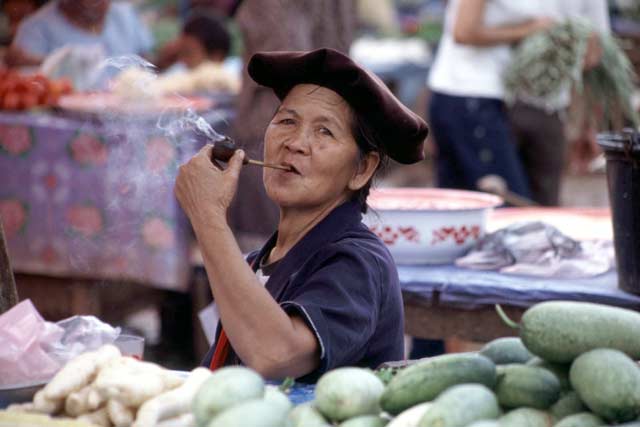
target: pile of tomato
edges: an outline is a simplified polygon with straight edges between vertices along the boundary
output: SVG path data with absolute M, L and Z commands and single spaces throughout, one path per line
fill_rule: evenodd
M 40 106 L 52 106 L 56 104 L 60 96 L 71 93 L 73 89 L 70 81 L 66 79 L 50 79 L 40 74 L 26 75 L 10 70 L 4 70 L 0 69 L 0 109 L 5 110 L 26 110 Z

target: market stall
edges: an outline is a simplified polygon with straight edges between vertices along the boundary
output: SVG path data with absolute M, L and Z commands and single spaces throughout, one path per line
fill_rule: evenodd
M 484 196 L 444 190 L 382 189 L 372 193 L 372 203 L 377 212 L 373 216 L 373 229 L 386 241 L 397 260 L 405 310 L 405 330 L 409 335 L 420 338 L 443 339 L 457 338 L 469 341 L 485 342 L 514 332 L 495 315 L 494 304 L 501 304 L 513 318 L 520 318 L 525 309 L 540 302 L 552 300 L 570 300 L 604 304 L 638 310 L 640 297 L 620 288 L 612 248 L 613 231 L 611 211 L 606 208 L 497 208 L 483 217 L 483 213 L 492 203 Z M 470 268 L 461 263 L 461 254 L 480 242 L 480 233 L 492 233 L 495 237 L 483 243 L 486 250 L 471 257 Z M 432 262 L 443 257 L 449 257 L 445 262 Z M 565 250 L 574 254 L 562 259 Z M 524 233 L 527 227 L 534 232 Z
M 113 283 L 137 283 L 180 293 L 188 288 L 192 236 L 175 196 L 192 223 L 212 287 L 222 317 L 206 365 L 175 371 L 123 346 L 121 331 L 94 318 L 89 334 L 75 335 L 69 326 L 78 318 L 54 323 L 42 315 L 25 300 L 0 317 L 0 426 L 153 427 L 331 427 L 504 427 L 532 425 L 565 427 L 635 422 L 640 415 L 640 341 L 640 297 L 619 290 L 610 246 L 589 246 L 563 227 L 591 231 L 611 228 L 609 212 L 574 212 L 555 229 L 546 223 L 542 210 L 533 214 L 533 226 L 512 225 L 521 210 L 506 218 L 491 212 L 505 201 L 492 194 L 447 189 L 368 189 L 382 152 L 409 164 L 421 161 L 428 128 L 367 73 L 337 52 L 324 50 L 305 54 L 261 54 L 253 64 L 255 82 L 271 87 L 287 106 L 276 113 L 285 115 L 265 137 L 265 157 L 244 162 L 268 167 L 265 178 L 286 219 L 298 216 L 298 221 L 280 223 L 278 234 L 293 237 L 284 244 L 275 237 L 248 261 L 239 250 L 225 218 L 243 162 L 231 139 L 224 138 L 179 169 L 215 131 L 224 134 L 231 112 L 214 102 L 188 108 L 180 97 L 171 99 L 180 106 L 155 109 L 168 99 L 140 92 L 136 81 L 153 78 L 144 70 L 127 75 L 113 94 L 71 96 L 55 103 L 55 111 L 0 114 L 0 208 L 15 271 L 46 277 L 46 286 L 63 281 L 72 294 L 71 315 L 86 311 L 104 314 L 87 305 L 102 298 L 78 295 L 73 283 Z M 403 328 L 413 336 L 431 338 L 459 337 L 488 342 L 481 350 L 412 361 L 403 360 Z M 371 114 L 372 103 L 381 106 L 366 122 L 386 133 L 376 150 L 361 157 L 350 131 L 336 135 L 321 123 L 352 124 L 352 113 L 341 98 L 359 114 Z M 360 72 L 350 85 L 366 85 L 356 92 L 322 84 L 332 81 L 327 58 L 339 69 Z M 277 153 L 288 150 L 302 155 L 305 144 L 319 146 L 315 164 Z M 50 305 L 61 305 L 49 288 L 41 288 Z M 322 70 L 317 80 L 306 81 L 308 71 Z M 374 208 L 360 224 L 366 201 Z M 413 136 L 408 152 L 397 147 Z M 300 76 L 287 75 L 306 63 Z M 298 222 L 311 230 L 300 236 Z
M 158 116 L 136 117 L 114 114 L 110 117 L 51 113 L 6 113 L 0 113 L 0 212 L 3 218 L 13 264 L 16 272 L 58 277 L 135 282 L 161 288 L 182 291 L 186 290 L 189 276 L 189 250 L 191 242 L 188 227 L 173 195 L 173 184 L 178 166 L 196 152 L 206 140 L 193 128 L 179 133 L 165 127 L 184 118 L 171 115 L 163 119 L 169 124 L 160 123 Z M 215 108 L 202 113 L 215 128 L 222 132 L 232 114 L 228 108 Z
M 511 337 L 490 341 L 478 352 L 459 353 L 382 366 L 375 370 L 356 367 L 343 367 L 329 370 L 314 384 L 298 384 L 291 379 L 268 381 L 256 371 L 242 366 L 225 367 L 215 371 L 200 367 L 188 372 L 167 370 L 160 366 L 128 357 L 116 346 L 107 344 L 72 358 L 54 376 L 29 387 L 0 388 L 0 403 L 10 405 L 0 412 L 0 426 L 152 427 L 191 426 L 229 427 L 249 425 L 257 427 L 356 426 L 376 427 L 507 426 L 537 425 L 556 426 L 616 425 L 635 420 L 640 412 L 637 397 L 640 369 L 635 361 L 640 355 L 637 337 L 640 315 L 634 311 L 592 303 L 557 301 L 537 304 L 528 309 L 518 325 L 499 310 L 496 315 L 515 330 Z

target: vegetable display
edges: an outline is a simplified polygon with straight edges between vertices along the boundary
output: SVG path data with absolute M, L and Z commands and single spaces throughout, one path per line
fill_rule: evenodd
M 602 112 L 603 128 L 620 128 L 624 119 L 628 119 L 636 126 L 640 123 L 637 112 L 633 109 L 631 98 L 636 77 L 631 63 L 615 38 L 607 34 L 599 34 L 586 20 L 576 19 L 556 25 L 548 30 L 536 33 L 526 38 L 515 48 L 512 60 L 503 77 L 508 101 L 520 100 L 547 110 L 553 111 L 566 107 L 568 97 L 571 90 L 583 96 L 590 110 L 597 108 Z M 596 37 L 603 54 L 598 64 L 588 69 L 583 69 L 591 37 Z
M 15 71 L 0 69 L 0 110 L 26 110 L 41 106 L 55 106 L 60 96 L 73 92 L 71 84 L 68 80 L 64 79 L 53 80 L 39 74 L 29 75 L 22 75 Z
M 501 338 L 489 343 L 478 352 L 451 354 L 424 359 L 380 372 L 354 367 L 344 367 L 331 370 L 321 376 L 315 387 L 315 400 L 293 406 L 283 387 L 270 386 L 258 373 L 246 367 L 226 367 L 213 372 L 203 367 L 180 375 L 154 364 L 122 356 L 114 346 L 108 346 L 79 356 L 68 363 L 29 403 L 13 406 L 0 413 L 0 427 L 53 426 L 92 427 L 385 427 L 541 427 L 640 426 L 640 381 L 638 312 L 596 304 L 560 301 L 542 303 L 528 309 L 518 325 L 501 314 L 505 321 L 519 330 L 519 337 Z

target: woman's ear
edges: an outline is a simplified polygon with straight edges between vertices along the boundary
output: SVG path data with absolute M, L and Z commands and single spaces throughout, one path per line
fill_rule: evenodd
M 364 156 L 359 162 L 357 171 L 348 183 L 348 188 L 352 191 L 357 191 L 364 187 L 374 174 L 380 162 L 380 157 L 379 153 L 375 151 L 371 151 Z

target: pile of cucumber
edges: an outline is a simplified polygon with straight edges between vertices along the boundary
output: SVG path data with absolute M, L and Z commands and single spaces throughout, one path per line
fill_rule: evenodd
M 640 427 L 640 355 L 640 313 L 615 307 L 588 303 L 556 301 L 537 304 L 526 311 L 518 325 L 519 337 L 500 338 L 488 343 L 478 353 L 455 353 L 424 359 L 396 371 L 390 378 L 366 369 L 350 367 L 335 369 L 324 374 L 316 385 L 314 401 L 293 408 L 287 405 L 281 393 L 268 396 L 260 377 L 252 377 L 247 368 L 223 368 L 236 370 L 216 387 L 214 379 L 198 395 L 193 407 L 199 427 L 235 426 L 280 427 L 575 427 L 610 426 Z M 243 370 L 244 380 L 237 381 L 238 370 Z

